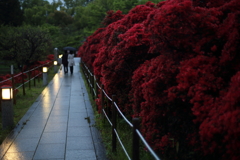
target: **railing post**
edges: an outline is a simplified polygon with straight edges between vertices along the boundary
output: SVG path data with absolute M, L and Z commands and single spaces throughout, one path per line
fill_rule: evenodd
M 95 92 L 96 94 L 95 99 L 99 98 L 98 97 L 99 91 L 98 93 L 99 89 L 98 91 L 98 86 L 97 85 L 98 81 L 94 76 L 94 82 Z M 98 108 L 96 104 L 96 109 L 98 112 Z
M 89 78 L 90 83 L 89 81 L 90 85 L 89 83 L 90 88 L 90 92 L 92 97 L 92 99 L 94 94 L 93 91 L 92 78 L 93 76 L 90 71 L 89 73 L 90 77 Z
M 94 95 L 95 91 L 94 93 L 95 89 L 94 84 L 94 75 L 92 74 L 91 78 L 92 92 L 92 96 L 95 101 L 95 93 Z
M 139 160 L 139 137 L 136 132 L 136 129 L 139 129 L 139 118 L 133 118 L 132 122 L 133 124 L 133 131 L 132 136 L 133 134 L 132 149 L 132 160 Z
M 87 69 L 85 65 L 85 74 L 87 81 L 87 85 L 90 86 L 89 79 L 90 74 Z
M 13 98 L 13 104 L 16 104 L 16 95 L 15 88 L 14 75 L 12 75 L 12 84 Z
M 85 78 L 86 78 L 86 76 L 85 73 L 86 75 L 85 71 L 85 67 L 82 61 L 81 65 L 82 63 L 82 71 Z
M 83 65 L 83 70 L 85 77 L 86 75 L 86 68 L 84 63 Z
M 85 73 L 84 70 L 84 65 L 82 61 L 81 62 L 81 68 L 84 73 Z
M 24 82 L 25 84 L 24 79 L 24 75 L 22 70 L 22 83 L 23 91 L 23 95 L 26 95 L 25 90 L 25 85 Z
M 38 67 L 39 74 L 38 75 L 38 84 L 40 81 L 40 76 L 42 73 L 41 69 L 42 68 Z M 41 74 L 40 75 L 40 73 L 41 73 Z
M 91 73 L 89 71 L 88 74 L 89 72 L 88 77 L 89 82 L 88 80 L 89 83 L 90 93 L 91 97 L 92 96 L 92 92 L 91 83 Z
M 101 91 L 100 96 L 101 108 L 103 111 L 104 107 L 104 96 L 103 89 L 104 91 L 104 86 L 105 85 L 101 84 Z M 104 117 L 103 114 L 103 113 L 101 110 L 102 115 L 102 119 Z
M 12 84 L 13 98 L 13 104 L 16 104 L 16 100 L 15 89 L 14 74 L 14 68 L 12 64 L 11 66 L 11 70 Z
M 116 152 L 116 141 L 117 143 L 116 139 L 116 135 L 114 130 L 116 129 L 116 108 L 114 103 L 115 101 L 116 96 L 114 95 L 112 95 L 112 107 L 111 105 L 112 109 L 112 152 Z
M 31 80 L 30 82 L 31 76 L 30 71 L 28 71 L 28 77 L 29 85 L 29 89 L 31 89 Z
M 34 78 L 34 88 L 36 85 L 36 70 L 35 68 L 33 72 Z
M 90 88 L 89 78 L 90 74 L 87 70 L 86 72 L 87 74 L 86 73 L 87 79 L 87 83 Z
M 80 62 L 80 71 L 84 72 L 83 71 L 83 69 L 82 62 Z

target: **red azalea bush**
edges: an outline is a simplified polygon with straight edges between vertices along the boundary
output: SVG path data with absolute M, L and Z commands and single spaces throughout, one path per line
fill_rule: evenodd
M 102 38 L 102 33 L 104 30 L 103 28 L 99 28 L 95 33 L 87 38 L 85 43 L 79 48 L 78 55 L 76 56 L 81 56 L 81 60 L 85 62 L 90 69 L 90 70 L 94 70 L 92 68 L 93 62 L 95 58 L 95 54 L 97 54 L 99 50 L 100 46 L 101 48 L 101 43 L 100 43 L 103 37 Z
M 133 71 L 142 63 L 147 59 L 151 59 L 152 55 L 148 55 L 147 52 L 149 45 L 148 39 L 143 31 L 144 31 L 142 23 L 147 17 L 150 12 L 156 8 L 150 5 L 151 3 L 148 5 L 140 5 L 130 11 L 128 15 L 126 15 L 121 19 L 107 26 L 102 36 L 101 46 L 102 46 L 97 54 L 93 64 L 94 70 L 94 74 L 99 78 L 101 82 L 104 86 L 106 91 L 110 96 L 114 94 L 118 95 L 117 97 L 117 101 L 121 106 L 126 105 L 125 109 L 128 110 L 127 106 L 128 102 L 128 98 L 125 94 L 129 92 L 131 85 L 131 81 L 130 81 Z
M 54 54 L 50 54 L 47 56 L 47 60 L 52 61 L 54 60 Z
M 154 149 L 169 159 L 240 159 L 240 153 L 238 149 L 240 145 L 240 108 L 239 104 L 240 70 L 240 58 L 239 54 L 240 50 L 240 1 L 236 0 L 167 0 L 156 5 L 150 2 L 135 7 L 126 15 L 122 16 L 119 11 L 115 14 L 111 11 L 105 20 L 106 27 L 100 29 L 91 36 L 79 50 L 81 58 L 100 80 L 109 95 L 116 94 L 118 102 L 126 115 L 141 117 L 141 132 Z
M 13 77 L 9 74 L 2 76 L 0 76 L 0 83 L 1 81 L 0 86 L 8 85 L 9 87 L 9 85 L 12 86 L 12 82 L 11 77 Z M 8 80 L 9 79 L 11 80 Z

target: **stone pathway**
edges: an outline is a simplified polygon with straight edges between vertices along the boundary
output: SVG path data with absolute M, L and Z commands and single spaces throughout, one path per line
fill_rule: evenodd
M 90 103 L 88 95 L 79 68 L 80 58 L 75 58 L 75 63 L 73 76 L 69 73 L 65 75 L 61 69 L 59 71 L 30 108 L 23 118 L 19 122 L 10 135 L 3 142 L 0 147 L 0 156 L 2 160 L 107 160 L 105 150 L 101 140 L 100 134 L 94 125 L 95 123 L 93 109 Z

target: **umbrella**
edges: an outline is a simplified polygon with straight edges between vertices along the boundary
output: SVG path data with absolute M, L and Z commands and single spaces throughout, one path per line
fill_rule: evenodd
M 66 51 L 66 50 L 73 51 L 77 51 L 77 49 L 73 47 L 67 46 L 69 47 L 64 47 L 63 50 Z

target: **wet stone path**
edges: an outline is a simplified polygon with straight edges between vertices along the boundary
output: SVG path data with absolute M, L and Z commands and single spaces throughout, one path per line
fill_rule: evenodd
M 100 135 L 94 124 L 95 123 L 93 109 L 90 103 L 88 95 L 79 68 L 80 58 L 75 58 L 74 74 L 64 74 L 62 70 L 59 71 L 30 108 L 11 133 L 0 146 L 0 155 L 2 160 L 106 160 L 105 152 Z

